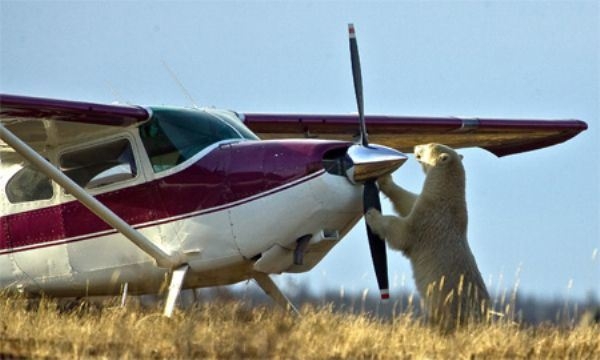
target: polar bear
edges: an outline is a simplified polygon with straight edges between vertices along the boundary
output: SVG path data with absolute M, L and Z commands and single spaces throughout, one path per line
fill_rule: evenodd
M 410 259 L 417 288 L 424 302 L 427 319 L 445 329 L 452 329 L 471 320 L 480 320 L 485 318 L 489 302 L 489 296 L 487 290 L 467 241 L 467 224 L 468 220 L 465 193 L 465 173 L 462 162 L 462 155 L 457 154 L 452 148 L 438 143 L 415 146 L 414 153 L 417 161 L 421 164 L 426 176 L 421 195 L 416 195 L 394 184 L 390 175 L 378 179 L 379 188 L 391 201 L 400 216 L 384 216 L 374 209 L 370 209 L 366 215 L 366 220 L 372 230 L 387 241 L 390 247 L 399 250 Z

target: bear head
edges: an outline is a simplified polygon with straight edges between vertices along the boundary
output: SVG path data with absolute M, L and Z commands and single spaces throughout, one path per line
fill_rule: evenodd
M 436 168 L 444 168 L 452 166 L 456 166 L 456 164 L 462 164 L 463 156 L 459 154 L 453 149 L 445 145 L 433 143 L 430 144 L 418 145 L 414 147 L 414 152 L 416 159 L 421 165 L 425 174 L 428 174 L 431 169 Z

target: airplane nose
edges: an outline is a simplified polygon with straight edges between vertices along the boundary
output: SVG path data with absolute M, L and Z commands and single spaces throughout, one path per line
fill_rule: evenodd
M 366 146 L 357 144 L 349 147 L 347 151 L 347 157 L 350 161 L 350 166 L 346 166 L 346 175 L 352 183 L 360 183 L 371 179 L 375 179 L 384 175 L 391 173 L 400 167 L 407 159 L 406 155 L 394 149 L 384 146 L 372 144 Z

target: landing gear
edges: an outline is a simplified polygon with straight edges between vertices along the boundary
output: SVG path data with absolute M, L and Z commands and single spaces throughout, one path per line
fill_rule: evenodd
M 299 311 L 293 304 L 281 291 L 269 276 L 268 274 L 256 271 L 252 273 L 252 277 L 265 293 L 275 301 L 279 305 L 283 308 L 286 309 L 295 315 L 299 315 Z M 182 285 L 189 268 L 189 264 L 184 264 L 171 271 L 170 280 L 167 297 L 163 314 L 167 317 L 171 317 L 174 311 L 175 305 L 181 291 Z
M 186 274 L 189 268 L 189 264 L 184 264 L 177 268 L 172 271 L 170 285 L 169 284 L 168 294 L 165 306 L 164 312 L 164 316 L 171 317 L 173 313 L 176 301 L 179 295 Z
M 254 272 L 253 277 L 257 283 L 267 295 L 271 297 L 275 302 L 283 308 L 291 312 L 295 315 L 300 315 L 298 310 L 288 298 L 284 295 L 273 281 L 269 276 L 270 275 L 260 272 Z

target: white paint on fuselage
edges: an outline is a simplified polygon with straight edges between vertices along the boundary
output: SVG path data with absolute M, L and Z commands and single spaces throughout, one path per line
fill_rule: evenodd
M 186 254 L 190 270 L 184 284 L 186 288 L 235 283 L 252 277 L 252 259 L 276 244 L 292 251 L 299 236 L 310 234 L 316 237 L 324 231 L 339 231 L 342 238 L 360 218 L 362 187 L 351 185 L 345 178 L 322 172 L 319 176 L 312 175 L 292 186 L 287 185 L 249 201 L 242 201 L 231 207 L 212 212 L 203 212 L 154 224 L 145 224 L 139 229 L 143 234 L 169 251 L 178 250 Z M 151 258 L 119 233 L 103 233 L 96 237 L 75 241 L 67 239 L 50 246 L 0 255 L 0 286 L 32 292 L 42 291 L 53 296 L 76 296 L 117 294 L 126 282 L 131 293 L 156 293 L 164 286 L 168 270 L 157 268 Z M 312 254 L 306 258 L 307 263 L 301 267 L 293 266 L 288 270 L 295 272 L 311 269 L 335 244 L 324 246 L 315 244 Z

